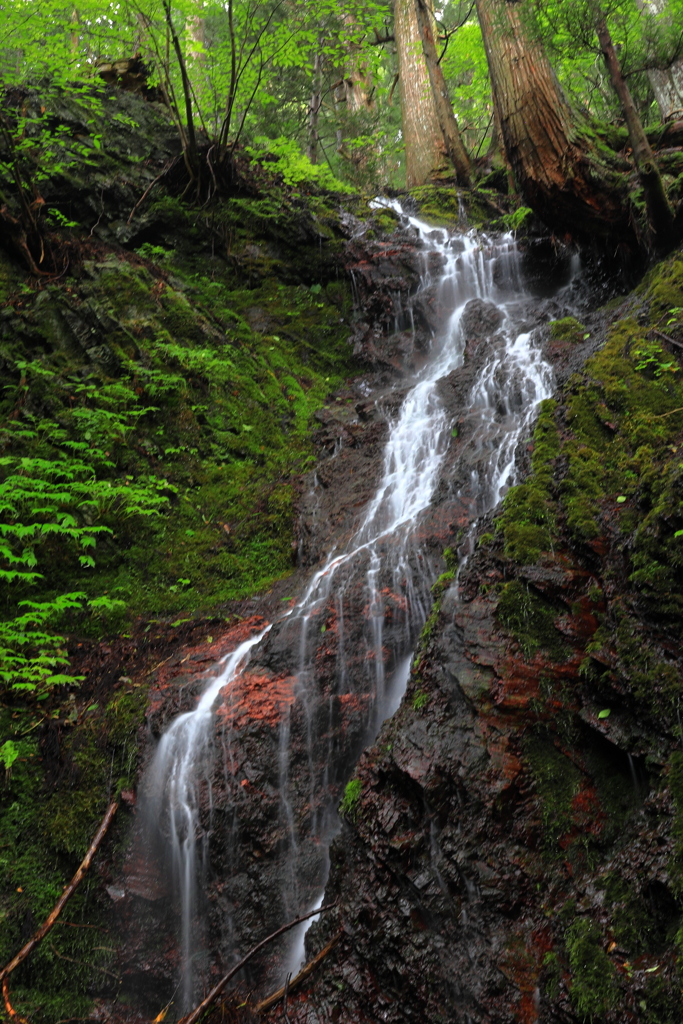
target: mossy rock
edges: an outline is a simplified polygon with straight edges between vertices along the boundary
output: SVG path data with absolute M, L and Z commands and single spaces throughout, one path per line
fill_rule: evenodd
M 573 317 L 569 316 L 550 323 L 550 335 L 553 340 L 578 343 L 585 339 L 586 332 L 586 327 Z
M 454 186 L 423 185 L 410 190 L 409 194 L 417 204 L 420 218 L 435 227 L 446 227 L 451 228 L 460 222 L 461 216 L 461 194 Z
M 572 1002 L 579 1014 L 585 1019 L 599 1019 L 615 1005 L 618 997 L 618 990 L 614 965 L 605 952 L 603 936 L 595 924 L 587 918 L 577 918 L 566 931 L 565 940 L 572 976 L 570 992 Z
M 539 651 L 545 652 L 555 661 L 561 662 L 566 659 L 567 649 L 561 635 L 554 625 L 559 613 L 538 594 L 518 580 L 514 580 L 504 586 L 501 592 L 496 613 L 499 622 L 518 642 L 526 658 L 532 658 Z

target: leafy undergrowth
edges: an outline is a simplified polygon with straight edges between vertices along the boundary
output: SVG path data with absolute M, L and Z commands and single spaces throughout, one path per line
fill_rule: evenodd
M 262 589 L 291 569 L 293 479 L 310 465 L 309 421 L 312 413 L 353 368 L 347 343 L 349 303 L 344 284 L 286 285 L 274 276 L 260 277 L 255 287 L 236 289 L 234 277 L 212 269 L 203 274 L 173 262 L 173 256 L 149 245 L 142 253 L 159 258 L 168 274 L 151 273 L 141 260 L 117 256 L 86 262 L 83 276 L 26 296 L 8 281 L 2 348 L 6 382 L 1 405 L 7 568 L 32 574 L 12 581 L 12 604 L 39 594 L 44 602 L 70 590 L 120 601 L 124 615 L 164 615 L 209 608 Z M 93 344 L 84 351 L 78 337 L 90 333 Z

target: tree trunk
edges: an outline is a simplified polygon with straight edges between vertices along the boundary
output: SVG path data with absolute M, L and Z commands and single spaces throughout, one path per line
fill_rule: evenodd
M 435 24 L 433 12 L 428 0 L 415 0 L 416 15 L 437 117 L 443 137 L 445 150 L 455 169 L 458 183 L 469 188 L 471 170 L 469 157 L 462 142 L 457 122 L 448 93 L 442 69 L 439 62 L 435 38 Z
M 604 12 L 595 4 L 594 9 L 595 27 L 603 56 L 613 87 L 620 101 L 628 132 L 634 159 L 644 193 L 649 220 L 655 245 L 666 246 L 671 240 L 674 216 L 665 193 L 659 170 L 616 54 Z
M 519 189 L 527 205 L 534 209 L 546 224 L 559 233 L 590 240 L 598 237 L 634 245 L 637 241 L 631 221 L 627 184 L 611 155 L 600 152 L 585 123 L 576 116 L 563 92 L 540 43 L 526 27 L 519 13 L 520 4 L 497 0 L 475 0 L 490 72 L 495 109 L 506 151 Z
M 651 68 L 647 73 L 663 121 L 670 119 L 674 114 L 683 111 L 683 59 L 675 59 L 668 68 Z M 667 14 L 667 0 L 636 0 L 637 7 L 642 11 L 656 15 Z
M 312 79 L 312 88 L 309 106 L 308 156 L 311 164 L 317 164 L 318 160 L 319 126 L 319 114 L 322 103 L 322 56 L 320 48 L 315 54 Z M 322 46 L 321 39 L 318 45 Z
M 415 0 L 394 0 L 394 33 L 397 47 L 399 82 L 399 93 L 402 115 L 402 127 L 406 158 L 406 183 L 408 188 L 423 184 L 431 179 L 442 177 L 448 173 L 448 163 L 443 134 L 438 118 L 434 96 L 422 50 L 421 36 L 418 24 Z

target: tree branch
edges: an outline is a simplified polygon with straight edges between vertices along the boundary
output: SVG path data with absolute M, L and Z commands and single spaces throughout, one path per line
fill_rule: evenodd
M 6 978 L 21 964 L 51 930 L 65 905 L 77 889 L 88 870 L 95 854 L 108 830 L 118 807 L 118 803 L 114 802 L 110 805 L 82 862 L 69 884 L 64 888 L 63 892 L 49 916 L 33 936 L 8 964 L 0 972 L 0 980 L 4 983 Z
M 309 912 L 284 925 L 268 936 L 251 949 L 216 985 L 195 1009 L 181 1019 L 177 1024 L 196 1024 L 205 1011 L 213 1005 L 228 983 L 258 951 L 275 939 L 300 923 L 318 914 L 323 913 L 337 906 L 336 902 Z

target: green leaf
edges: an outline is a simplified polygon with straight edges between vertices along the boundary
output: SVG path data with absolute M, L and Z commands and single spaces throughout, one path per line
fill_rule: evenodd
M 609 717 L 611 713 L 611 708 L 605 708 L 598 712 L 598 719 L 605 719 Z
M 627 500 L 626 496 L 622 495 L 621 495 L 616 498 L 616 502 L 619 503 L 623 503 Z
M 19 750 L 12 740 L 6 740 L 0 748 L 0 764 L 4 765 L 6 771 L 10 770 L 14 762 L 19 755 Z

